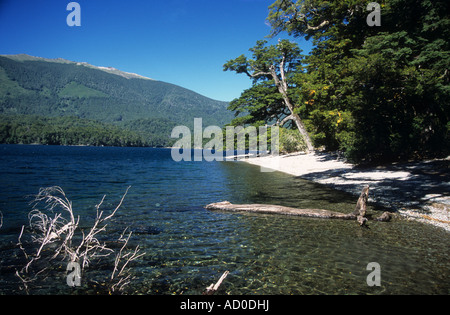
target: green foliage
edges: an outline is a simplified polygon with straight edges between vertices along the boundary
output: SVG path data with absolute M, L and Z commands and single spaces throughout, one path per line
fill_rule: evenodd
M 230 103 L 228 109 L 235 112 L 235 116 L 230 125 L 239 126 L 248 125 L 256 127 L 268 124 L 284 125 L 297 128 L 296 130 L 280 128 L 280 152 L 284 153 L 307 150 L 307 146 L 302 135 L 299 131 L 300 127 L 292 121 L 294 115 L 300 120 L 298 116 L 300 109 L 290 102 L 296 98 L 295 89 L 296 85 L 295 76 L 303 71 L 303 56 L 297 44 L 286 40 L 281 40 L 275 45 L 268 46 L 266 41 L 257 41 L 255 46 L 249 49 L 253 58 L 248 58 L 244 55 L 229 61 L 224 66 L 224 71 L 234 71 L 238 73 L 244 73 L 254 81 L 252 87 L 244 91 L 241 96 Z
M 89 88 L 81 84 L 80 84 L 73 81 L 68 84 L 58 93 L 59 97 L 64 98 L 79 98 L 100 97 L 109 97 L 105 93 Z
M 228 109 L 235 112 L 235 119 L 230 123 L 233 125 L 243 125 L 250 124 L 254 126 L 263 125 L 267 123 L 271 124 L 284 125 L 289 121 L 291 125 L 296 127 L 301 133 L 301 138 L 308 138 L 306 149 L 313 149 L 307 132 L 304 128 L 299 113 L 299 108 L 292 103 L 296 96 L 295 91 L 296 84 L 295 75 L 303 72 L 303 56 L 300 49 L 297 44 L 286 40 L 281 40 L 275 45 L 268 46 L 266 41 L 258 41 L 254 47 L 249 49 L 253 56 L 250 60 L 246 56 L 242 55 L 235 59 L 228 61 L 224 66 L 224 71 L 234 71 L 237 73 L 243 73 L 253 79 L 253 86 L 242 93 L 240 97 L 232 101 Z
M 285 31 L 294 36 L 313 40 L 314 47 L 310 55 L 305 58 L 306 71 L 298 71 L 294 77 L 296 92 L 296 111 L 305 118 L 305 123 L 312 132 L 316 146 L 324 146 L 330 150 L 343 150 L 351 161 L 361 163 L 379 163 L 396 160 L 442 156 L 450 154 L 449 114 L 450 80 L 450 33 L 449 2 L 444 0 L 432 1 L 389 0 L 377 1 L 381 6 L 381 27 L 369 27 L 365 20 L 369 13 L 366 9 L 367 1 L 357 0 L 330 1 L 318 0 L 277 0 L 270 8 L 268 19 L 274 34 Z
M 279 152 L 283 154 L 288 153 L 294 152 L 305 151 L 306 149 L 306 145 L 303 138 L 298 130 L 292 129 L 280 128 L 279 137 Z
M 150 144 L 150 146 L 170 146 L 177 140 L 169 138 L 172 130 L 177 124 L 172 121 L 167 119 L 161 118 L 160 119 L 154 118 L 144 118 L 136 120 L 130 122 L 126 122 L 123 126 L 125 129 L 140 136 L 143 140 L 144 143 Z
M 281 127 L 278 133 L 269 126 L 262 124 L 254 124 L 245 126 L 239 125 L 233 129 L 233 134 L 228 135 L 225 127 L 222 129 L 223 145 L 222 147 L 224 151 L 231 150 L 248 150 L 252 151 L 255 150 L 262 154 L 266 149 L 269 153 L 273 150 L 272 145 L 278 144 L 278 150 L 280 150 L 281 144 Z M 228 136 L 233 137 L 233 148 L 228 148 L 227 145 Z M 274 139 L 272 144 L 272 132 L 276 135 L 278 135 L 278 142 Z M 204 139 L 203 148 L 208 141 L 210 139 Z M 288 135 L 285 142 L 292 140 Z M 290 147 L 290 144 L 285 145 Z
M 290 113 L 283 111 L 283 102 L 268 72 L 271 66 L 276 68 L 281 61 L 279 52 L 283 45 L 292 53 L 287 60 L 289 69 L 289 99 L 293 102 L 294 112 L 300 116 L 311 135 L 316 147 L 323 147 L 329 150 L 342 150 L 351 161 L 358 163 L 381 163 L 396 160 L 442 156 L 450 155 L 450 135 L 449 130 L 450 100 L 450 31 L 449 2 L 444 0 L 383 0 L 378 2 L 381 6 L 381 27 L 371 27 L 367 25 L 367 1 L 357 0 L 328 1 L 323 0 L 277 0 L 269 8 L 268 22 L 272 25 L 272 36 L 283 32 L 312 41 L 314 46 L 309 56 L 302 56 L 295 45 L 286 40 L 280 41 L 278 45 L 266 46 L 267 41 L 258 41 L 255 47 L 251 48 L 252 60 L 243 55 L 226 63 L 224 69 L 246 74 L 254 79 L 253 86 L 242 93 L 241 97 L 231 102 L 229 108 L 237 115 L 232 124 L 254 124 L 275 123 Z
M 277 89 L 273 84 L 273 81 L 266 81 L 254 85 L 242 93 L 240 97 L 231 101 L 228 109 L 235 112 L 235 117 L 232 121 L 231 124 L 235 126 L 248 124 L 257 125 L 268 120 L 270 122 L 287 115 L 287 111 L 280 94 Z
M 101 146 L 159 146 L 168 145 L 167 139 L 161 137 L 149 136 L 145 137 L 141 134 L 112 125 L 107 124 L 96 121 L 81 119 L 74 117 L 62 117 L 48 118 L 30 115 L 2 115 L 0 118 L 0 143 L 15 144 L 33 144 L 56 145 L 78 145 Z

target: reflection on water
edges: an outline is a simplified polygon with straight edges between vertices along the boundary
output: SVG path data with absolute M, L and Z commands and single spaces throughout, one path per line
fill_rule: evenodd
M 20 255 L 15 247 L 20 226 L 25 221 L 29 207 L 25 195 L 36 193 L 41 186 L 60 185 L 73 202 L 75 211 L 83 217 L 85 225 L 95 216 L 95 206 L 106 193 L 105 209 L 113 209 L 128 186 L 132 186 L 122 206 L 108 230 L 108 237 L 115 240 L 125 226 L 135 231 L 131 240 L 132 246 L 139 244 L 147 255 L 133 263 L 134 280 L 127 293 L 164 294 L 199 294 L 226 270 L 231 271 L 218 292 L 225 294 L 450 294 L 449 234 L 437 228 L 398 219 L 388 223 L 370 221 L 370 229 L 360 229 L 354 221 L 328 220 L 255 214 L 244 214 L 206 211 L 203 206 L 209 203 L 225 200 L 235 203 L 268 203 L 304 208 L 321 208 L 343 212 L 352 212 L 356 202 L 356 197 L 280 173 L 261 173 L 258 167 L 238 162 L 172 162 L 169 149 L 0 146 L 0 173 L 1 177 L 0 206 L 4 215 L 5 226 L 0 230 L 0 293 L 18 292 L 18 284 L 14 272 L 15 255 Z M 64 272 L 60 278 L 43 283 L 40 293 L 68 294 L 73 291 L 65 285 Z M 378 262 L 381 267 L 381 287 L 369 287 L 365 281 L 369 273 L 366 269 L 368 262 Z M 89 269 L 84 277 L 93 277 L 110 272 L 109 268 Z M 375 214 L 379 209 L 371 207 L 369 211 Z

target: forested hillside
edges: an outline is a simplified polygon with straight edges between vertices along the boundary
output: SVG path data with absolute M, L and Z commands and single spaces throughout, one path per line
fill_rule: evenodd
M 83 63 L 77 63 L 60 59 L 52 60 L 24 55 L 0 56 L 0 111 L 3 126 L 27 122 L 34 125 L 28 130 L 35 130 L 37 125 L 29 115 L 44 117 L 38 121 L 47 126 L 53 126 L 62 131 L 68 123 L 70 119 L 53 119 L 57 117 L 75 117 L 74 125 L 83 126 L 90 132 L 126 130 L 141 138 L 140 144 L 170 145 L 170 132 L 175 125 L 185 125 L 191 128 L 195 117 L 202 117 L 204 125 L 215 125 L 222 126 L 230 121 L 232 114 L 226 110 L 227 103 L 213 100 L 176 85 L 149 79 L 110 68 L 99 68 Z M 13 137 L 9 134 L 2 134 L 0 138 L 4 141 L 13 142 L 27 136 L 23 128 L 19 133 L 24 137 Z M 112 141 L 104 145 L 114 145 Z

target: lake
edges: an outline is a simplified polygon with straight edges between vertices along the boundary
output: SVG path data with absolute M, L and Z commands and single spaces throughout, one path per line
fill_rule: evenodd
M 129 243 L 134 246 L 139 245 L 146 254 L 131 265 L 134 279 L 127 289 L 129 294 L 200 294 L 226 270 L 231 271 L 218 292 L 223 294 L 450 294 L 449 234 L 438 228 L 419 223 L 396 219 L 391 222 L 370 222 L 370 229 L 360 228 L 355 221 L 329 220 L 272 215 L 213 212 L 204 209 L 205 204 L 227 200 L 233 203 L 259 203 L 276 204 L 301 208 L 319 208 L 342 212 L 351 212 L 356 204 L 357 197 L 279 172 L 262 173 L 259 167 L 236 161 L 218 162 L 173 162 L 169 149 L 153 148 L 74 147 L 56 146 L 0 145 L 0 210 L 3 214 L 3 225 L 0 229 L 0 294 L 24 294 L 19 289 L 20 282 L 14 274 L 19 267 L 21 254 L 15 245 L 22 225 L 27 223 L 31 197 L 42 187 L 60 186 L 72 202 L 75 214 L 80 215 L 82 225 L 88 225 L 95 217 L 95 207 L 106 194 L 104 205 L 105 213 L 117 205 L 128 186 L 131 186 L 112 223 L 107 227 L 106 238 L 116 239 L 125 227 L 134 232 Z M 39 285 L 37 293 L 55 294 L 86 293 L 80 289 L 72 289 L 66 285 L 66 272 L 63 268 L 57 277 Z M 369 286 L 366 281 L 370 271 L 365 269 L 371 261 L 380 264 L 381 286 Z M 84 281 L 107 272 L 108 268 L 91 266 L 84 275 Z M 371 204 L 369 211 L 373 213 L 386 210 Z

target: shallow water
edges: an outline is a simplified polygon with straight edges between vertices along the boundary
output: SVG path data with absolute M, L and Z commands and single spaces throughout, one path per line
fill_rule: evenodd
M 95 216 L 95 206 L 105 194 L 104 210 L 109 210 L 115 207 L 127 187 L 131 186 L 122 206 L 107 230 L 106 239 L 116 239 L 126 226 L 134 231 L 129 245 L 139 245 L 146 254 L 132 265 L 134 279 L 126 293 L 163 294 L 199 294 L 226 270 L 231 271 L 218 292 L 225 294 L 450 294 L 449 236 L 447 232 L 421 223 L 398 220 L 387 223 L 370 221 L 370 229 L 361 229 L 352 221 L 313 219 L 272 215 L 230 213 L 204 210 L 203 206 L 209 203 L 225 200 L 235 203 L 269 203 L 304 208 L 321 208 L 343 212 L 351 212 L 356 202 L 356 197 L 278 172 L 262 173 L 258 167 L 239 162 L 173 162 L 168 149 L 25 146 L 1 145 L 0 150 L 0 170 L 2 189 L 0 193 L 0 208 L 3 213 L 4 224 L 0 231 L 0 293 L 21 293 L 15 271 L 20 265 L 20 254 L 15 246 L 21 225 L 27 223 L 27 214 L 30 209 L 28 196 L 37 193 L 40 187 L 60 185 L 73 202 L 74 211 L 81 216 L 83 225 L 87 225 Z M 94 287 L 87 290 L 83 287 L 74 290 L 66 285 L 66 271 L 61 270 L 56 277 L 41 283 L 35 292 L 61 294 L 102 292 Z M 368 262 L 378 262 L 381 267 L 381 286 L 368 287 L 366 279 L 370 272 L 366 269 Z M 84 284 L 91 279 L 108 276 L 111 267 L 91 267 L 83 276 Z M 371 206 L 369 212 L 376 214 L 383 209 Z

